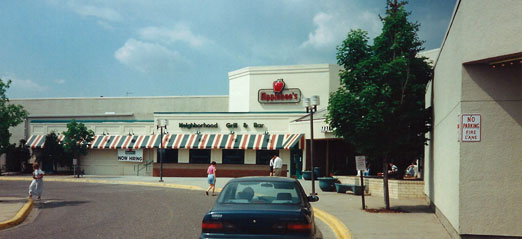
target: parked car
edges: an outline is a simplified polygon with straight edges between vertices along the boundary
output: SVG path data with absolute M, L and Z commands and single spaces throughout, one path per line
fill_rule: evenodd
M 322 233 L 317 229 L 314 219 L 314 212 L 310 203 L 320 200 L 317 196 L 306 196 L 301 184 L 295 179 L 279 177 L 245 177 L 230 180 L 225 186 L 219 195 L 214 205 L 203 218 L 201 238 L 293 238 L 320 238 Z

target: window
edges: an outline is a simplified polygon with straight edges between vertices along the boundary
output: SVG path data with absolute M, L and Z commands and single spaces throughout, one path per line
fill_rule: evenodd
M 279 153 L 279 151 L 277 150 L 259 150 L 257 151 L 256 152 L 256 164 L 267 165 L 269 165 L 269 162 L 270 160 L 274 155 Z
M 227 185 L 220 194 L 218 200 L 219 203 L 234 204 L 246 203 L 263 204 L 298 204 L 302 202 L 302 197 L 295 183 L 289 182 L 273 182 L 251 181 L 246 182 L 234 182 L 227 184 Z
M 200 164 L 208 164 L 210 163 L 210 159 L 211 151 L 210 149 L 191 149 L 189 153 L 189 163 Z
M 244 159 L 245 151 L 243 150 L 222 150 L 222 160 L 223 164 L 244 164 Z
M 159 149 L 157 153 L 157 162 L 160 163 L 160 155 L 163 150 L 163 152 L 162 159 L 163 163 L 178 163 L 178 150 L 176 149 Z

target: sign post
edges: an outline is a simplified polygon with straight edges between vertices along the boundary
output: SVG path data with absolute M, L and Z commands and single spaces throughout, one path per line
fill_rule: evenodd
M 362 203 L 362 208 L 364 211 L 365 207 L 365 200 L 364 196 L 365 192 L 364 180 L 363 176 L 364 172 L 366 169 L 366 157 L 364 156 L 357 156 L 355 157 L 356 161 L 356 169 L 360 172 L 360 176 L 362 191 L 361 195 Z
M 76 173 L 78 165 L 78 160 L 75 158 L 73 158 L 73 173 L 75 176 L 76 178 Z

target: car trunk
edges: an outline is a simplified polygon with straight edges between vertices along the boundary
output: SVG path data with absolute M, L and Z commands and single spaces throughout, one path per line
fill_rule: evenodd
M 287 205 L 261 204 L 249 204 L 247 208 L 243 205 L 230 205 L 224 204 L 214 208 L 210 213 L 210 220 L 216 222 L 223 222 L 223 233 L 240 234 L 270 234 L 303 233 L 309 233 L 309 231 L 302 231 L 288 230 L 288 224 L 310 224 L 310 215 L 305 210 L 301 210 L 300 205 Z

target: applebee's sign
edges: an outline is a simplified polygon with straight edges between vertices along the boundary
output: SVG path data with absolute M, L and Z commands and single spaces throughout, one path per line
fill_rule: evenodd
M 273 89 L 260 89 L 258 92 L 258 102 L 261 103 L 299 103 L 301 99 L 301 93 L 300 89 L 296 88 L 286 88 L 283 79 L 279 79 L 273 82 Z

